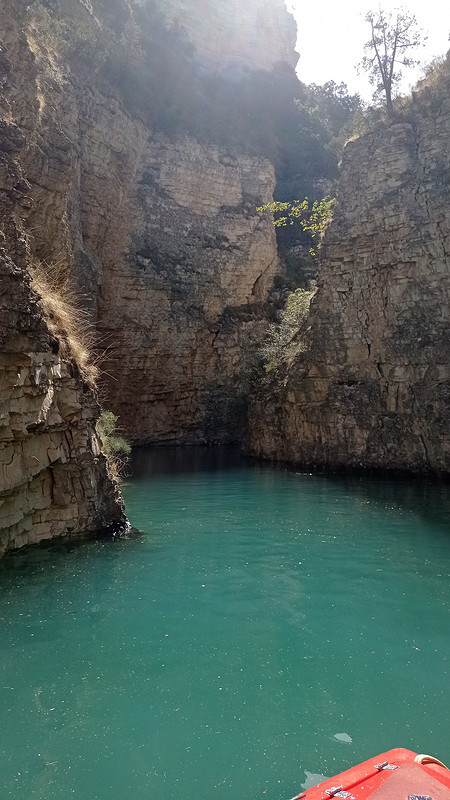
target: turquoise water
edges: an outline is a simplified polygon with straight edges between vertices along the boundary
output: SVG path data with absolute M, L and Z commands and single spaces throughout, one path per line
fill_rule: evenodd
M 144 532 L 123 541 L 44 546 L 19 553 L 0 562 L 0 797 L 21 800 L 149 800 L 211 800 L 284 800 L 299 792 L 311 776 L 327 776 L 392 747 L 403 746 L 450 760 L 449 697 L 450 622 L 450 508 L 447 487 L 418 482 L 323 477 L 296 473 L 238 459 L 224 451 L 175 450 L 137 452 L 132 479 L 126 480 L 125 495 L 130 522 Z

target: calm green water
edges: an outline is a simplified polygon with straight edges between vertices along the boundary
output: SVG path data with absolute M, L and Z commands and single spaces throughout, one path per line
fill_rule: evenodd
M 449 696 L 450 623 L 450 511 L 447 488 L 412 482 L 330 478 L 298 474 L 235 459 L 225 451 L 138 451 L 133 476 L 125 486 L 128 516 L 144 533 L 124 541 L 35 548 L 6 559 L 0 564 L 0 798 L 55 800 L 176 800 L 281 800 L 296 794 L 311 775 L 330 775 L 393 746 L 405 746 L 450 760 Z

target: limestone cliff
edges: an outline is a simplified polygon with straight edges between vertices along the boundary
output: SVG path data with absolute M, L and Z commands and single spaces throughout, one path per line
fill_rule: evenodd
M 27 149 L 22 158 L 33 202 L 26 224 L 31 248 L 40 261 L 57 264 L 75 281 L 98 331 L 106 401 L 120 418 L 120 423 L 135 443 L 166 441 L 191 442 L 220 442 L 239 439 L 245 422 L 245 402 L 249 381 L 248 359 L 267 327 L 265 305 L 273 278 L 280 268 L 272 222 L 256 212 L 256 207 L 271 198 L 275 182 L 274 168 L 268 159 L 214 139 L 211 120 L 205 141 L 177 129 L 170 133 L 151 127 L 159 110 L 159 98 L 148 92 L 149 113 L 138 102 L 134 108 L 123 82 L 145 74 L 155 41 L 145 41 L 151 53 L 142 55 L 136 5 L 119 0 L 113 8 L 122 28 L 112 59 L 109 36 L 119 36 L 108 27 L 107 4 L 60 0 L 67 40 L 61 45 L 61 31 L 48 9 L 59 3 L 35 3 L 22 18 L 31 78 L 24 87 L 27 103 L 17 97 L 22 128 L 27 130 Z M 278 0 L 241 6 L 232 2 L 210 4 L 207 12 L 201 3 L 142 4 L 146 14 L 152 13 L 150 31 L 159 24 L 161 36 L 177 37 L 196 89 L 206 80 L 218 80 L 237 60 L 256 70 L 262 65 L 260 41 L 272 41 L 267 53 L 267 67 L 294 59 L 292 20 Z M 180 114 L 188 111 L 174 88 L 163 85 L 158 74 L 156 88 Z M 213 47 L 218 63 L 213 65 L 205 49 L 226 8 L 227 23 Z M 24 54 L 16 50 L 15 69 L 23 73 Z M 125 61 L 130 50 L 133 67 L 131 78 Z M 233 97 L 235 77 L 225 85 Z M 98 34 L 92 53 L 91 30 Z M 117 79 L 117 62 L 124 68 Z
M 447 85 L 423 91 L 389 123 L 382 124 L 347 146 L 343 161 L 337 213 L 327 233 L 317 293 L 312 304 L 305 350 L 290 368 L 276 398 L 263 393 L 251 408 L 251 449 L 257 454 L 308 465 L 336 467 L 392 468 L 447 474 L 450 468 L 450 154 L 450 104 Z
M 0 555 L 8 550 L 58 536 L 83 536 L 122 532 L 127 525 L 117 485 L 111 477 L 96 434 L 95 424 L 100 412 L 94 392 L 81 376 L 63 334 L 57 337 L 46 324 L 39 296 L 31 288 L 28 274 L 11 260 L 3 250 L 0 254 L 0 283 L 2 291 L 0 302 Z
M 276 69 L 274 96 L 287 68 L 293 75 L 295 29 L 281 0 L 215 3 L 149 0 L 0 0 L 0 82 L 2 90 L 2 211 L 3 237 L 0 332 L 1 337 L 2 441 L 0 500 L 1 550 L 55 535 L 91 533 L 125 521 L 94 430 L 99 411 L 96 397 L 75 357 L 66 331 L 36 291 L 35 270 L 57 274 L 59 284 L 73 287 L 96 332 L 104 402 L 119 416 L 121 425 L 135 442 L 224 442 L 242 437 L 252 359 L 267 325 L 267 297 L 279 264 L 272 222 L 256 212 L 256 206 L 271 199 L 275 182 L 274 167 L 261 149 L 259 139 L 270 142 L 272 134 L 255 125 L 255 143 L 247 141 L 251 123 L 233 98 L 242 85 L 250 100 L 260 92 L 254 114 L 265 108 L 262 88 Z
M 22 174 L 17 156 L 25 141 L 17 127 L 3 121 L 0 136 L 0 154 L 2 173 L 1 213 L 0 287 L 0 555 L 11 549 L 57 536 L 84 536 L 106 532 L 120 532 L 127 525 L 118 488 L 109 472 L 95 429 L 99 408 L 95 393 L 78 366 L 66 332 L 59 328 L 55 314 L 47 323 L 45 301 L 30 285 L 31 258 L 23 230 L 24 219 L 31 205 L 28 183 Z
M 135 442 L 163 441 L 202 442 L 240 438 L 246 375 L 246 355 L 254 338 L 266 328 L 261 308 L 279 264 L 270 220 L 261 219 L 255 211 L 259 198 L 270 196 L 274 186 L 273 171 L 264 160 L 228 154 L 216 146 L 201 145 L 190 138 L 174 144 L 159 136 L 146 144 L 139 178 L 138 195 L 130 223 L 129 243 L 124 258 L 117 259 L 117 252 L 102 253 L 103 272 L 99 295 L 98 328 L 108 348 L 103 369 L 114 378 L 108 381 L 109 394 L 120 419 Z
M 57 536 L 82 536 L 123 531 L 127 524 L 120 495 L 101 450 L 95 427 L 100 411 L 95 393 L 76 358 L 68 335 L 42 297 L 32 288 L 30 275 L 36 274 L 36 263 L 30 245 L 27 220 L 33 206 L 32 188 L 24 173 L 21 158 L 28 144 L 26 128 L 21 129 L 7 118 L 20 118 L 28 93 L 4 49 L 1 53 L 1 72 L 3 117 L 0 127 L 0 445 L 0 555 L 11 549 Z M 10 45 L 8 54 L 24 57 L 24 67 L 33 65 L 24 37 L 16 25 L 18 15 L 11 14 L 5 28 Z
M 238 0 L 216 3 L 209 0 L 166 0 L 165 7 L 167 16 L 171 24 L 177 24 L 188 32 L 189 38 L 194 45 L 202 62 L 223 71 L 244 67 L 254 70 L 260 69 L 267 70 L 272 68 L 278 63 L 283 62 L 295 67 L 298 57 L 293 48 L 293 42 L 296 36 L 296 27 L 292 16 L 287 14 L 284 0 L 248 0 L 244 3 Z

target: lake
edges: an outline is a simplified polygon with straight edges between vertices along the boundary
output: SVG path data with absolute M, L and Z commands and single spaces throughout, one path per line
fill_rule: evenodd
M 450 618 L 450 506 L 448 486 L 423 480 L 311 475 L 244 459 L 228 449 L 174 448 L 141 449 L 134 454 L 132 477 L 125 479 L 124 492 L 130 522 L 143 532 L 118 541 L 54 543 L 13 553 L 0 562 L 0 797 L 18 800 L 149 800 L 213 800 L 286 800 L 317 780 L 398 745 L 450 760 L 449 704 Z

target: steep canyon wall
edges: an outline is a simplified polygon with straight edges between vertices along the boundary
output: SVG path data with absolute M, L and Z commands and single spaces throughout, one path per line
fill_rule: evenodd
M 448 85 L 423 90 L 396 118 L 349 144 L 344 155 L 336 216 L 327 232 L 317 293 L 312 304 L 305 352 L 299 355 L 278 388 L 278 397 L 264 391 L 251 408 L 251 450 L 256 454 L 312 466 L 403 469 L 444 474 L 450 469 L 450 108 Z
M 42 17 L 29 17 L 28 41 L 36 63 L 35 93 L 23 124 L 30 129 L 25 167 L 33 201 L 28 224 L 35 253 L 48 264 L 56 263 L 72 277 L 98 331 L 106 404 L 113 409 L 132 442 L 221 442 L 240 439 L 245 423 L 250 359 L 267 326 L 265 303 L 275 275 L 280 271 L 272 222 L 255 211 L 256 207 L 271 198 L 275 183 L 274 168 L 267 159 L 215 141 L 201 141 L 181 131 L 170 135 L 152 128 L 143 114 L 131 113 L 119 91 L 106 80 L 97 80 L 75 56 L 63 63 L 49 38 L 42 45 Z M 216 76 L 244 63 L 247 70 L 262 68 L 261 52 L 266 52 L 268 68 L 283 60 L 295 61 L 293 24 L 282 3 L 210 4 L 208 13 L 199 3 L 161 4 L 168 21 L 179 27 L 194 50 L 197 67 Z M 76 11 L 82 24 L 105 24 L 103 3 L 65 2 L 66 7 Z M 133 43 L 133 7 L 125 2 L 119 5 L 125 20 L 122 35 Z M 219 10 L 227 15 L 226 37 L 218 22 Z M 212 30 L 221 31 L 212 50 L 208 49 Z M 254 46 L 258 37 L 271 47 Z
M 382 124 L 346 147 L 336 216 L 327 233 L 317 293 L 313 300 L 303 349 L 280 380 L 255 391 L 255 363 L 273 308 L 267 300 L 280 267 L 272 221 L 255 208 L 271 200 L 276 178 L 270 155 L 275 139 L 269 111 L 261 112 L 293 77 L 295 29 L 282 0 L 209 2 L 190 0 L 140 3 L 125 0 L 0 0 L 1 42 L 0 205 L 1 218 L 0 267 L 0 552 L 56 535 L 84 535 L 126 525 L 121 502 L 100 447 L 95 425 L 100 412 L 97 393 L 58 314 L 40 289 L 35 276 L 47 272 L 48 284 L 73 289 L 96 337 L 95 350 L 100 366 L 102 403 L 119 415 L 120 425 L 135 443 L 223 443 L 243 440 L 250 426 L 250 450 L 257 455 L 315 466 L 396 468 L 448 474 L 450 460 L 448 428 L 450 406 L 449 363 L 450 110 L 447 89 L 423 92 L 389 124 Z M 165 59 L 170 48 L 176 60 Z
M 25 174 L 22 159 L 28 143 L 26 127 L 15 124 L 13 118 L 23 122 L 26 102 L 30 99 L 25 78 L 23 84 L 14 68 L 14 59 L 23 59 L 22 66 L 29 66 L 33 77 L 33 61 L 18 23 L 20 14 L 10 14 L 5 29 L 5 41 L 2 53 L 2 105 L 3 117 L 0 128 L 0 169 L 1 179 L 0 202 L 0 555 L 8 550 L 56 536 L 84 536 L 124 530 L 127 524 L 118 487 L 112 478 L 96 432 L 96 421 L 100 413 L 96 394 L 88 378 L 77 363 L 66 331 L 60 327 L 41 296 L 33 289 L 30 277 L 35 263 L 28 233 L 29 216 L 33 207 L 32 187 Z
M 227 2 L 215 3 L 208 0 L 166 0 L 165 11 L 170 22 L 179 26 L 185 30 L 195 47 L 202 62 L 222 72 L 242 67 L 254 70 L 262 69 L 267 70 L 282 62 L 290 65 L 295 68 L 298 57 L 294 50 L 294 44 L 296 37 L 296 25 L 292 16 L 286 13 L 286 6 L 283 0 L 249 0 L 243 4 L 240 0 L 227 0 Z
M 0 504 L 1 551 L 56 535 L 81 535 L 125 524 L 122 507 L 94 430 L 99 411 L 96 395 L 76 361 L 67 334 L 37 294 L 33 276 L 37 269 L 74 291 L 96 334 L 103 403 L 119 415 L 120 424 L 134 442 L 225 442 L 243 437 L 251 361 L 267 327 L 267 295 L 280 268 L 272 223 L 254 209 L 271 198 L 275 182 L 273 166 L 267 158 L 209 136 L 200 139 L 182 129 L 183 87 L 174 87 L 162 68 L 157 85 L 162 98 L 156 111 L 163 117 L 172 102 L 177 129 L 166 132 L 134 92 L 137 74 L 145 91 L 147 77 L 142 65 L 154 68 L 157 58 L 142 48 L 138 4 L 124 0 L 0 0 L 2 108 L 2 213 L 3 233 L 1 301 L 2 433 Z M 202 80 L 272 69 L 280 62 L 293 65 L 295 28 L 281 1 L 208 4 L 180 2 L 140 4 L 163 38 L 178 42 L 195 86 Z M 224 27 L 218 29 L 218 16 L 225 11 Z M 164 58 L 164 42 L 157 55 Z

